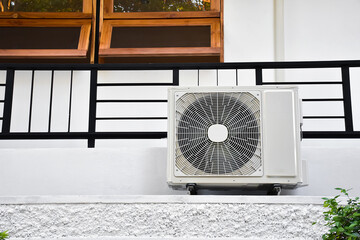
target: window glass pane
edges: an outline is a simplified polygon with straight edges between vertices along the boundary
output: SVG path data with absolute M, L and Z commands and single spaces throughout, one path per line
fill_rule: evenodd
M 82 12 L 83 4 L 83 0 L 0 0 L 0 12 Z
M 188 11 L 210 11 L 210 0 L 114 0 L 114 7 L 113 11 L 116 12 L 168 12 L 173 11 L 177 12 Z
M 111 43 L 111 48 L 148 48 L 171 47 L 211 47 L 211 30 L 210 26 L 172 26 L 170 27 L 113 27 Z
M 5 37 L 0 37 L 0 49 L 77 49 L 78 45 L 79 38 L 81 30 L 81 27 L 0 27 L 0 36 L 7 36 Z

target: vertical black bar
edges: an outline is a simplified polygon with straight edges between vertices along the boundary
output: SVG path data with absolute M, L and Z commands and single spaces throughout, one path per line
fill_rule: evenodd
M 91 69 L 90 86 L 90 91 L 89 110 L 89 122 L 88 131 L 91 135 L 91 133 L 95 133 L 96 125 L 96 107 L 97 87 L 97 73 L 98 75 L 97 69 L 92 68 L 94 69 Z M 95 146 L 95 138 L 93 137 L 89 137 L 88 140 L 88 147 L 90 148 L 94 148 Z
M 179 69 L 173 69 L 173 85 L 175 86 L 179 86 Z
M 28 132 L 32 131 L 31 130 L 31 126 L 32 114 L 32 108 L 33 96 L 34 80 L 34 73 L 35 73 L 33 69 L 32 72 L 32 78 L 31 83 L 30 98 L 29 115 L 28 128 Z
M 342 86 L 343 96 L 344 102 L 343 100 L 344 105 L 345 123 L 345 130 L 348 132 L 352 132 L 353 130 L 353 120 L 352 113 L 351 96 L 350 77 L 349 71 L 349 67 L 343 67 L 341 68 L 342 78 Z
M 96 65 L 99 61 L 99 33 L 100 15 L 100 0 L 96 0 L 96 18 L 95 35 L 95 45 L 94 58 L 94 62 Z
M 200 71 L 198 68 L 197 81 L 197 85 L 200 86 Z
M 219 86 L 219 82 L 218 73 L 218 69 L 216 69 L 216 80 L 217 86 Z
M 256 68 L 255 73 L 256 86 L 257 85 L 262 85 L 263 81 L 262 72 L 262 68 Z
M 2 129 L 2 133 L 9 133 L 10 131 L 11 117 L 12 106 L 13 96 L 14 74 L 14 69 L 7 69 L 6 78 L 5 92 L 4 103 L 3 118 Z
M 238 69 L 235 69 L 236 73 L 236 86 L 238 86 Z
M 52 70 L 51 81 L 50 92 L 50 96 L 49 111 L 48 128 L 48 132 L 52 131 L 51 130 L 51 125 L 52 109 L 53 93 L 54 77 L 54 70 Z
M 68 132 L 70 132 L 71 117 L 72 101 L 72 95 L 73 79 L 73 70 L 71 70 L 70 86 L 69 101 L 69 105 L 68 120 Z

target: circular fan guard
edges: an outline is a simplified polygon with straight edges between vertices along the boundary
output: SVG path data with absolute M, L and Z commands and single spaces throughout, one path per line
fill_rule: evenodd
M 257 171 L 261 165 L 260 102 L 253 94 L 247 92 L 237 93 L 226 93 L 217 92 L 213 93 L 187 93 L 181 96 L 176 102 L 177 125 L 176 126 L 176 166 L 184 175 L 250 175 Z M 214 142 L 209 139 L 208 133 L 208 129 L 215 124 L 219 124 L 225 126 L 229 132 L 226 140 L 219 142 Z

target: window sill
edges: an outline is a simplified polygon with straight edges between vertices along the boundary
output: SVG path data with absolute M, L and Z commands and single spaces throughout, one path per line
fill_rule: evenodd
M 186 48 L 120 48 L 104 49 L 100 49 L 99 56 L 104 58 L 107 57 L 166 57 L 189 56 L 220 56 L 221 48 L 217 47 L 190 47 Z
M 68 59 L 75 58 L 86 58 L 87 56 L 87 50 L 67 49 L 0 49 L 0 59 L 4 58 L 19 59 L 19 58 L 24 59 L 30 59 L 28 58 L 35 59 L 55 59 L 64 58 Z
M 220 12 L 218 11 L 207 11 L 201 12 L 195 11 L 197 12 L 136 12 L 124 13 L 116 12 L 106 13 L 104 17 L 106 19 L 145 19 L 149 18 L 154 19 L 159 19 L 180 18 L 219 18 L 220 16 Z

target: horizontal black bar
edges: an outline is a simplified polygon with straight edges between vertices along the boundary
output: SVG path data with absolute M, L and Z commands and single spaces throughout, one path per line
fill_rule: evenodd
M 167 132 L 98 132 L 94 133 L 80 132 L 72 132 L 68 133 L 68 132 L 61 133 L 57 132 L 47 133 L 36 133 L 12 133 L 0 134 L 0 139 L 15 140 L 22 140 L 31 139 L 35 140 L 35 139 L 39 140 L 44 139 L 51 139 L 55 140 L 60 139 L 86 139 L 90 138 L 101 139 L 158 139 L 167 137 Z
M 337 131 L 330 131 L 325 132 L 317 131 L 303 131 L 303 138 L 335 138 L 333 139 L 340 138 L 345 138 L 343 139 L 350 138 L 360 138 L 360 131 L 347 132 L 341 131 L 337 132 Z
M 324 98 L 320 99 L 302 99 L 303 102 L 320 102 L 335 101 L 342 101 L 345 99 L 341 98 Z
M 4 100 L 0 100 L 0 103 L 4 102 Z
M 167 137 L 167 132 L 108 132 L 86 133 L 71 132 L 71 133 L 63 132 L 65 133 L 5 133 L 7 134 L 1 133 L 0 135 L 0 139 L 15 140 L 38 139 L 38 140 L 45 139 L 87 139 L 90 137 L 97 139 L 158 139 Z M 303 131 L 303 138 L 360 138 L 360 131 L 347 132 L 339 131 L 340 132 L 334 131 L 321 132 L 313 131 Z
M 106 86 L 111 86 L 109 87 L 118 86 L 174 86 L 174 84 L 172 83 L 98 83 L 97 86 L 101 87 Z
M 100 117 L 96 118 L 96 120 L 165 120 L 168 118 L 166 117 Z
M 341 82 L 328 82 L 322 81 L 324 82 L 319 81 L 315 82 L 315 81 L 313 82 L 263 82 L 262 85 L 330 85 L 337 84 L 339 85 L 343 83 Z
M 1 82 L 0 86 L 3 87 L 1 86 L 5 87 L 6 85 L 7 84 L 2 84 Z
M 119 103 L 126 102 L 124 103 L 139 102 L 145 103 L 150 102 L 167 102 L 167 100 L 132 100 L 128 99 L 130 100 L 97 100 L 98 103 Z
M 294 68 L 329 68 L 352 67 L 360 67 L 360 60 L 350 60 L 346 61 L 340 60 L 342 61 L 314 61 L 280 62 L 253 62 L 231 63 L 167 63 L 129 64 L 22 64 L 10 63 L 0 64 L 0 70 L 11 68 L 17 70 L 88 70 L 92 69 L 103 70 L 160 70 L 183 69 L 252 69 L 256 68 L 269 69 Z
M 345 118 L 345 116 L 303 116 L 304 119 L 338 119 Z

